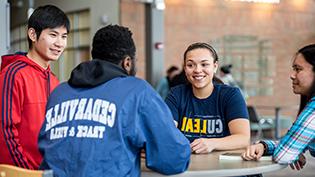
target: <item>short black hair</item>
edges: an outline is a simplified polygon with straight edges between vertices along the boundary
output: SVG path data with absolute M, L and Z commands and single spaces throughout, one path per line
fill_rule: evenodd
M 35 9 L 28 21 L 28 29 L 33 28 L 35 31 L 37 38 L 38 39 L 42 31 L 48 28 L 52 29 L 53 28 L 60 27 L 64 26 L 67 30 L 68 34 L 70 30 L 70 23 L 68 18 L 64 12 L 62 10 L 55 6 L 51 5 L 44 5 L 46 6 L 41 6 Z M 28 37 L 29 48 L 32 48 L 32 42 L 30 38 Z
M 170 74 L 175 71 L 179 70 L 180 69 L 176 66 L 172 66 L 167 69 L 167 74 Z
M 97 31 L 93 39 L 92 48 L 91 54 L 93 59 L 97 59 L 104 60 L 117 64 L 119 64 L 124 58 L 128 56 L 132 59 L 136 58 L 135 57 L 136 49 L 133 38 L 132 37 L 132 32 L 127 28 L 122 26 L 116 25 L 109 25 L 107 26 L 102 28 Z
M 231 73 L 232 64 L 228 64 L 230 65 L 225 65 L 220 68 L 220 69 L 224 74 L 228 74 Z

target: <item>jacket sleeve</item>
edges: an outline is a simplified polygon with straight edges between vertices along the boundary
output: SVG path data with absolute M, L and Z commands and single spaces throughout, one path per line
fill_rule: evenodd
M 275 161 L 281 164 L 290 164 L 298 160 L 300 154 L 302 154 L 305 150 L 310 149 L 312 142 L 315 138 L 315 133 L 314 129 L 315 125 L 315 114 L 314 116 L 315 108 L 315 102 L 313 99 L 304 109 L 297 118 L 285 136 L 281 139 L 274 152 L 273 155 Z
M 140 115 L 138 131 L 144 138 L 145 149 L 146 155 L 146 166 L 151 169 L 164 174 L 168 175 L 180 173 L 185 171 L 188 167 L 191 153 L 189 141 L 185 138 L 181 132 L 176 128 L 174 123 L 169 109 L 162 99 L 153 90 L 149 89 L 145 92 L 139 111 Z
M 1 89 L 0 93 L 1 99 L 0 111 L 1 115 L 1 121 L 0 144 L 1 149 L 0 154 L 0 163 L 10 164 L 24 168 L 31 168 L 33 167 L 29 164 L 25 155 L 23 152 L 23 148 L 20 143 L 19 133 L 18 128 L 21 121 L 21 116 L 23 101 L 23 86 L 22 82 L 21 77 L 13 66 L 12 69 L 2 73 L 0 77 Z

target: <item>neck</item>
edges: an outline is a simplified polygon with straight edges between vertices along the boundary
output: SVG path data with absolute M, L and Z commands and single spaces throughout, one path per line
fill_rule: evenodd
M 205 87 L 201 88 L 197 88 L 193 87 L 192 90 L 193 88 L 193 92 L 194 96 L 200 99 L 203 99 L 209 97 L 212 93 L 214 88 L 213 83 L 211 83 Z
M 44 59 L 37 53 L 33 50 L 31 49 L 27 54 L 26 56 L 33 61 L 43 68 L 46 69 L 48 68 L 50 62 Z

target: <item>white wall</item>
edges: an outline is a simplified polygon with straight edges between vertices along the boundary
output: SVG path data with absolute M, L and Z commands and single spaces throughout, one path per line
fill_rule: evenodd
M 7 0 L 0 0 L 0 36 L 0 54 L 1 56 L 7 54 L 7 51 L 8 53 L 10 43 L 9 42 L 10 33 L 9 28 L 9 17 L 10 13 L 9 12 Z M 1 61 L 0 59 L 0 63 L 1 65 Z

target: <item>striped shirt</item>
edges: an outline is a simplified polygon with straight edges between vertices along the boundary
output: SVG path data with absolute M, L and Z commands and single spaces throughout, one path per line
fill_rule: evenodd
M 266 140 L 262 141 L 267 144 L 265 155 L 273 155 L 273 159 L 277 162 L 281 164 L 290 164 L 294 162 L 299 159 L 299 155 L 303 153 L 307 150 L 309 150 L 312 156 L 315 157 L 315 97 L 313 97 L 310 102 L 306 105 L 304 109 L 299 115 L 284 137 L 279 141 L 281 142 L 277 142 L 270 140 Z

